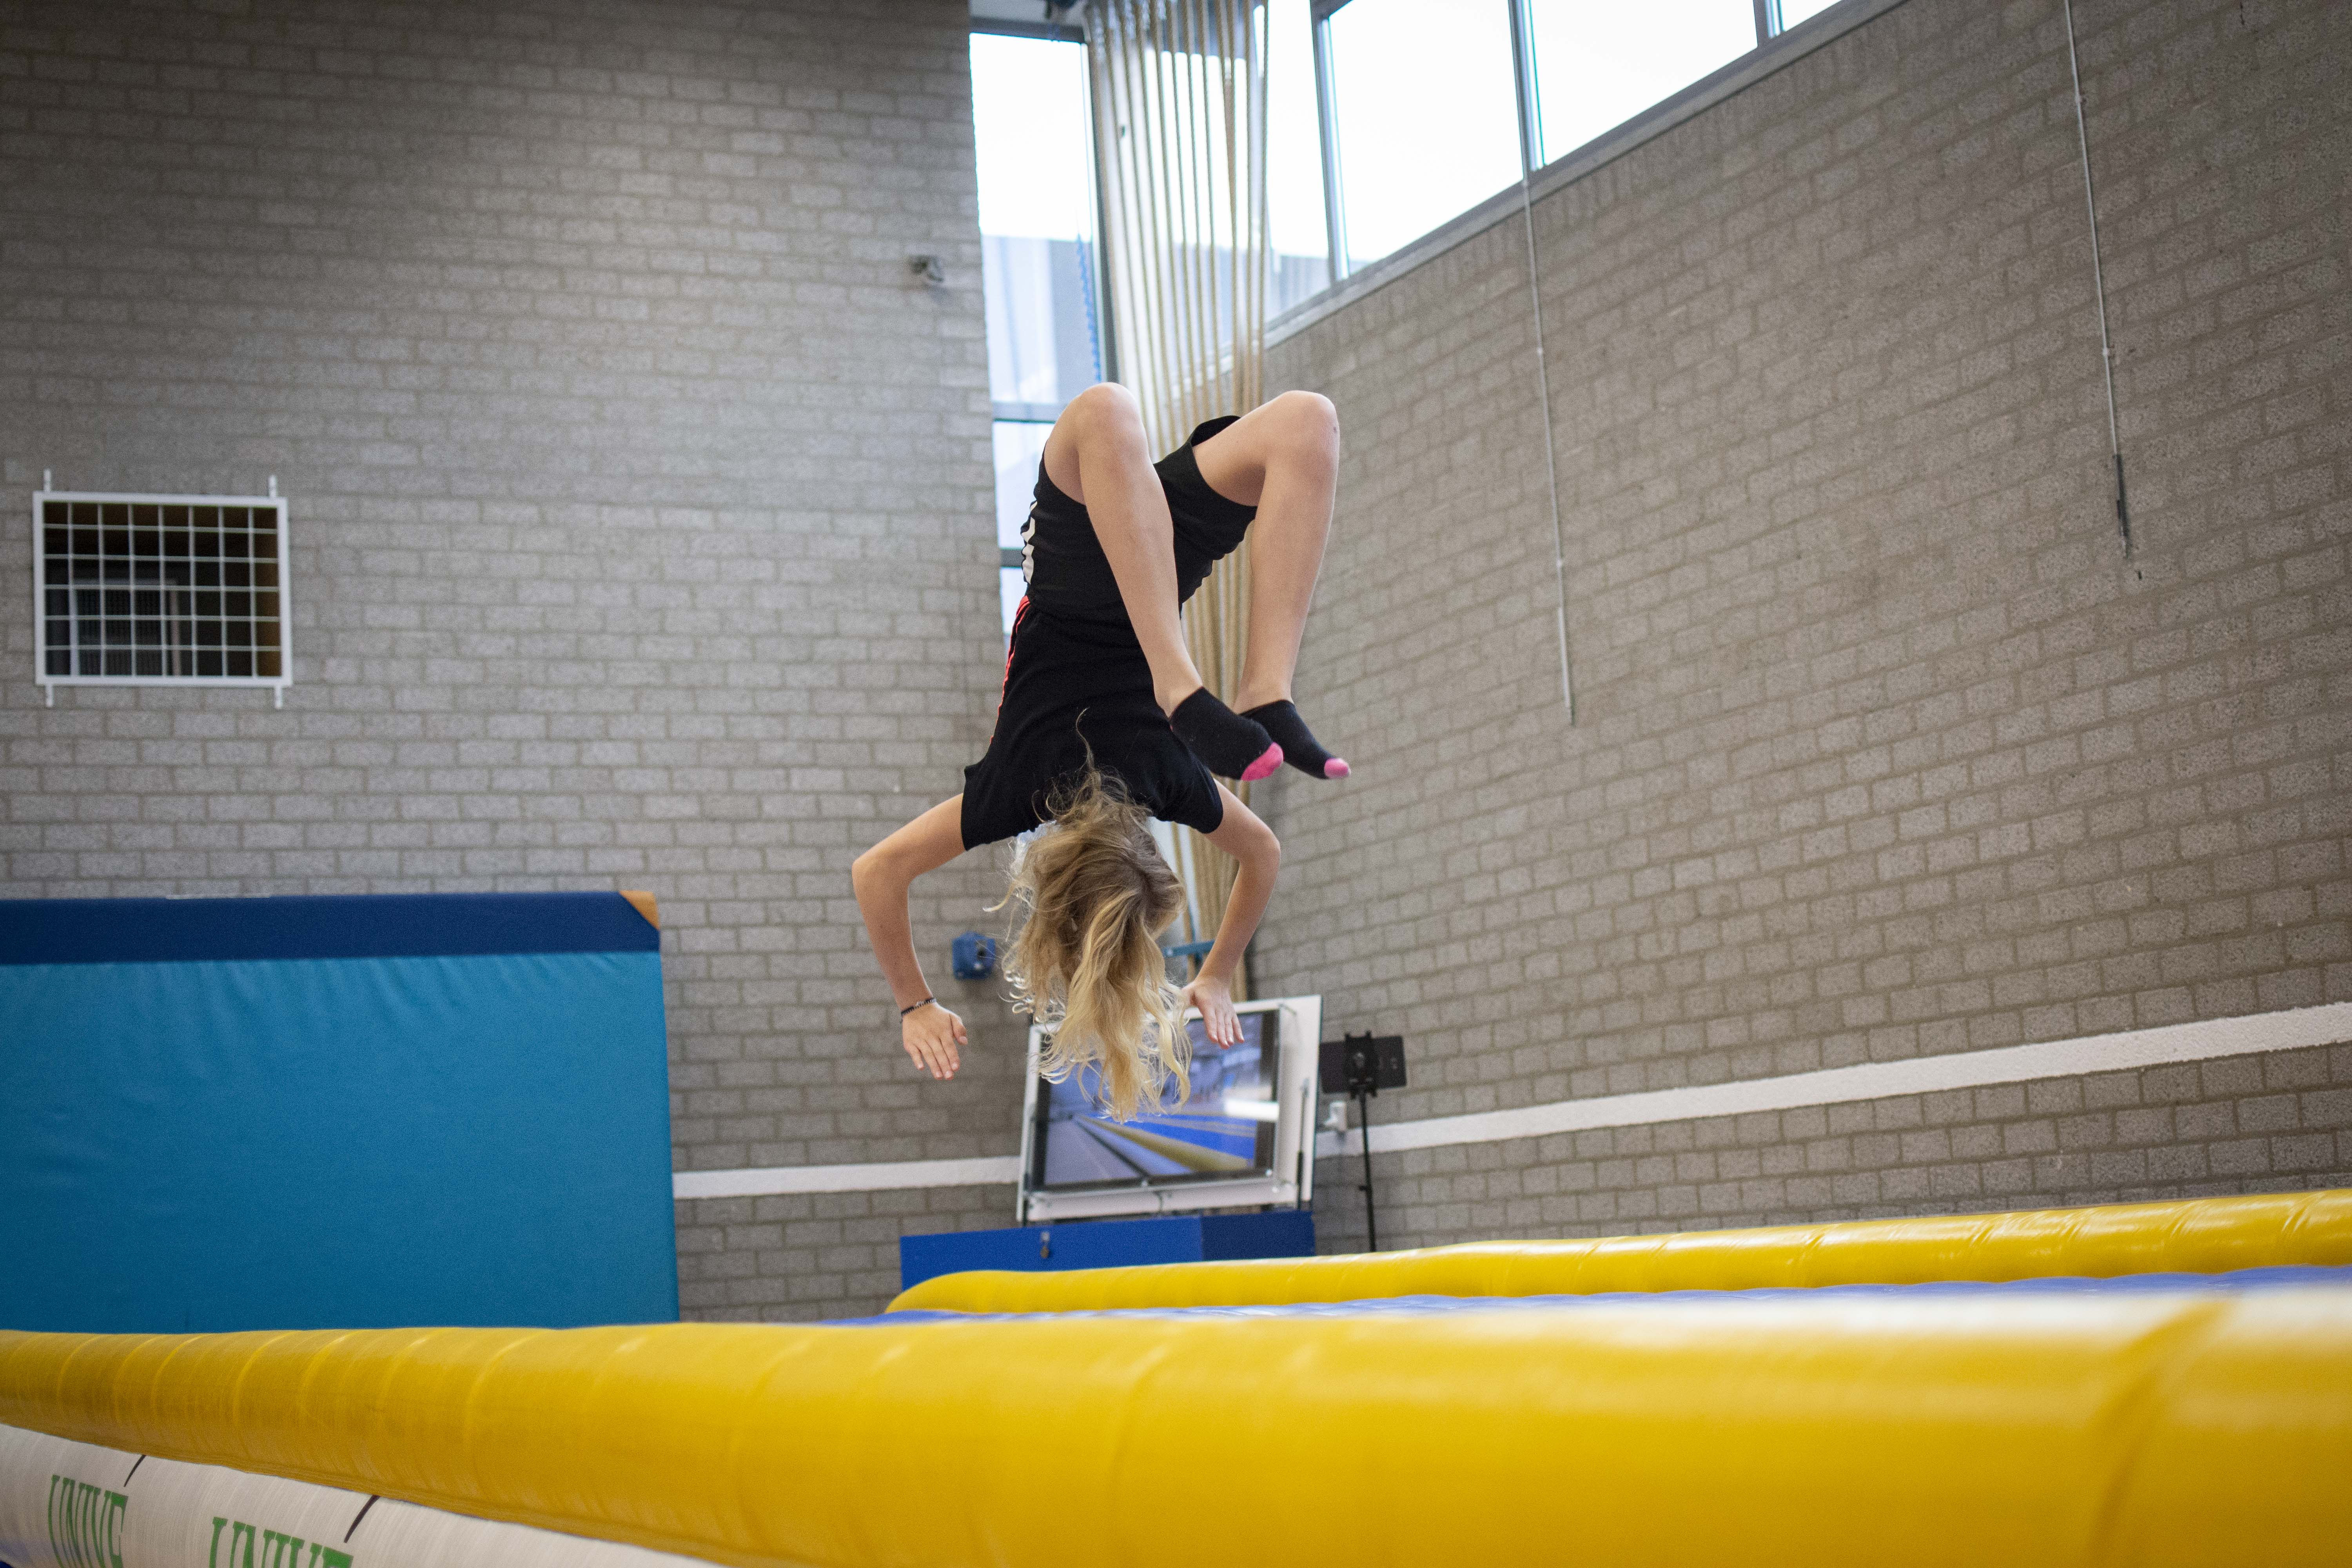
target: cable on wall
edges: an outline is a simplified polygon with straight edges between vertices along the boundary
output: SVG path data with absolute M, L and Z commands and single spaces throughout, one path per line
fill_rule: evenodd
M 2090 239 L 2115 479 L 2115 508 L 2125 559 L 2131 559 L 2133 545 L 2126 500 L 2124 460 L 2121 451 L 2115 380 L 2115 359 L 2110 334 L 2096 216 L 2095 198 L 2088 145 L 2086 116 L 2077 56 L 2072 0 L 2064 0 L 2063 10 L 2090 233 Z
M 1556 445 L 1541 310 L 1538 261 L 1532 211 L 1532 176 L 1539 161 L 1540 121 L 1538 81 L 1533 68 L 1532 20 L 1526 0 L 1513 0 L 1509 7 L 1518 114 L 1522 174 L 1520 183 L 1533 334 L 1547 465 L 1547 491 L 1551 513 L 1557 597 L 1556 619 L 1563 705 L 1570 725 L 1575 722 L 1570 659 L 1567 630 L 1564 532 L 1558 491 Z
M 1547 493 L 1549 501 L 1554 547 L 1557 598 L 1556 618 L 1563 704 L 1570 724 L 1575 721 L 1570 663 L 1565 612 L 1566 601 L 1564 533 L 1558 490 L 1555 436 L 1542 323 L 1536 242 L 1532 214 L 1530 175 L 1523 169 L 1521 191 L 1527 247 L 1531 310 L 1547 468 Z

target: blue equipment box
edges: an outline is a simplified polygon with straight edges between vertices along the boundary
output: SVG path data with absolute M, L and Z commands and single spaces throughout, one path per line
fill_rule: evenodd
M 971 1270 L 1055 1271 L 1152 1264 L 1312 1256 L 1316 1247 L 1311 1211 L 1275 1210 L 1265 1212 L 1183 1215 L 901 1237 L 901 1289 L 937 1276 Z

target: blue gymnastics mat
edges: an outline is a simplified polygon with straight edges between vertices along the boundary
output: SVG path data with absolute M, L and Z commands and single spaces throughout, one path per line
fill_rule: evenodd
M 187 1331 L 431 1324 L 570 1326 L 677 1317 L 666 1046 L 656 928 L 619 893 L 0 901 L 0 1326 L 40 1331 Z

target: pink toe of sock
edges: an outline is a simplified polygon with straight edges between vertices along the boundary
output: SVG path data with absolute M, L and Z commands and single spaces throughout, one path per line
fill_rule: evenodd
M 1343 759 L 1334 757 L 1328 760 L 1324 767 L 1324 775 L 1332 780 L 1349 776 L 1350 769 L 1349 763 Z
M 1244 782 L 1254 782 L 1270 775 L 1281 765 L 1284 754 L 1279 743 L 1269 745 L 1268 749 L 1242 773 L 1241 777 Z

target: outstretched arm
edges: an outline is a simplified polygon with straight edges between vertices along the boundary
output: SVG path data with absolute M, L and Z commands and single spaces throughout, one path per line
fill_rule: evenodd
M 962 851 L 961 795 L 930 808 L 858 857 L 853 866 L 853 887 L 875 952 L 898 1006 L 909 1007 L 930 995 L 913 942 L 908 895 L 914 878 L 956 858 Z M 960 1065 L 960 1050 L 969 1038 L 961 1019 L 935 1001 L 903 1016 L 901 1043 L 919 1068 L 940 1079 L 952 1077 Z
M 1225 812 L 1217 830 L 1207 837 L 1210 843 L 1239 861 L 1239 870 L 1212 949 L 1185 995 L 1186 1005 L 1199 1008 L 1209 1040 L 1223 1047 L 1240 1043 L 1241 1033 L 1231 996 L 1231 979 L 1274 891 L 1280 861 L 1280 846 L 1272 830 L 1221 784 L 1217 784 Z

